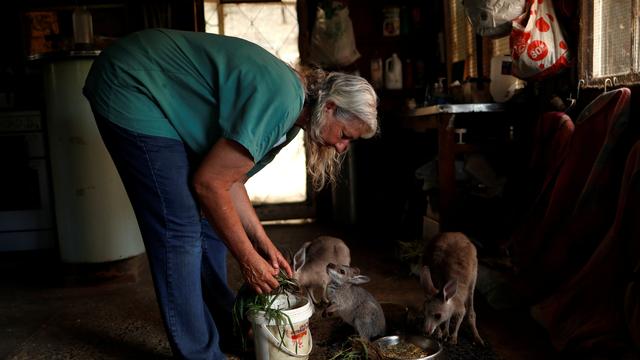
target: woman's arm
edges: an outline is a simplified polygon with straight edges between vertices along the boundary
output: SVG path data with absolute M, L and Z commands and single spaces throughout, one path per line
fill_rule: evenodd
M 254 165 L 253 161 L 247 150 L 236 142 L 222 138 L 211 149 L 194 175 L 193 185 L 203 212 L 226 244 L 235 259 L 239 262 L 244 278 L 257 293 L 267 293 L 279 285 L 275 277 L 279 270 L 272 266 L 259 255 L 252 245 L 244 229 L 239 212 L 247 212 L 243 204 L 239 210 L 235 204 L 232 195 L 232 188 L 238 184 L 242 185 L 247 173 Z
M 279 250 L 275 246 L 266 233 L 258 217 L 247 193 L 244 183 L 235 183 L 232 187 L 231 191 L 232 197 L 243 226 L 250 240 L 253 240 L 258 248 L 263 251 L 264 255 L 271 263 L 273 267 L 277 269 L 281 268 L 290 276 L 292 276 L 292 271 L 290 266 Z

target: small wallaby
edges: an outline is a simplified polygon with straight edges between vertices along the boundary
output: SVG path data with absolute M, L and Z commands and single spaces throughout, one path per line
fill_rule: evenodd
M 293 261 L 293 278 L 296 279 L 300 287 L 308 293 L 314 303 L 320 303 L 314 293 L 316 290 L 320 292 L 320 299 L 328 303 L 326 295 L 326 288 L 330 280 L 326 270 L 327 265 L 331 263 L 343 265 L 350 265 L 350 251 L 347 246 L 341 239 L 329 236 L 319 236 L 311 241 L 305 242 L 294 256 Z
M 424 331 L 429 335 L 435 334 L 437 338 L 446 338 L 452 344 L 456 344 L 459 329 L 465 314 L 471 328 L 475 343 L 485 345 L 476 328 L 476 316 L 473 304 L 474 291 L 477 278 L 477 254 L 475 246 L 463 233 L 455 232 L 446 232 L 440 234 L 428 244 L 423 255 L 423 265 L 420 275 L 420 281 L 426 297 L 424 304 Z M 449 325 L 452 320 L 454 324 L 453 333 L 449 334 Z
M 331 280 L 327 288 L 327 294 L 330 304 L 325 311 L 329 314 L 337 313 L 343 321 L 354 327 L 360 337 L 367 340 L 384 335 L 386 328 L 384 313 L 378 301 L 366 290 L 358 285 L 366 283 L 370 281 L 369 277 L 360 274 L 360 270 L 356 267 L 351 267 L 343 265 L 331 264 L 327 264 L 326 271 Z

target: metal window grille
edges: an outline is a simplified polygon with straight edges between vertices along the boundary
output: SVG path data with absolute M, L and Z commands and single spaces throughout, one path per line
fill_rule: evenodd
M 295 63 L 299 59 L 298 42 L 298 27 L 296 9 L 296 1 L 266 2 L 247 2 L 219 3 L 218 1 L 206 0 L 205 5 L 206 32 L 216 33 L 239 37 L 255 43 L 263 47 L 284 61 L 291 64 Z
M 450 20 L 444 25 L 447 27 L 448 57 L 449 63 L 455 63 L 461 61 L 465 61 L 465 75 L 472 77 L 477 77 L 477 66 L 476 51 L 475 34 L 472 25 L 466 15 L 463 4 L 463 0 L 452 0 L 448 2 L 446 17 Z
M 493 56 L 510 55 L 511 51 L 509 44 L 509 36 L 491 40 L 492 44 L 492 48 L 491 46 L 492 51 L 491 55 Z
M 581 30 L 579 60 L 579 74 L 586 87 L 602 87 L 606 85 L 630 85 L 640 83 L 640 0 L 595 0 L 593 1 L 583 1 L 581 9 Z

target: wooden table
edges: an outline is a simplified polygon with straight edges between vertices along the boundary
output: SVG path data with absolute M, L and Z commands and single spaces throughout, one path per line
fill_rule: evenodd
M 455 177 L 455 158 L 457 153 L 474 151 L 475 147 L 471 144 L 462 144 L 456 143 L 455 124 L 456 116 L 464 114 L 468 117 L 474 113 L 496 113 L 505 111 L 505 105 L 498 103 L 478 103 L 474 104 L 447 104 L 416 108 L 405 112 L 401 118 L 401 123 L 403 127 L 419 132 L 438 130 L 438 176 L 440 223 L 440 231 L 450 230 L 451 206 L 454 200 L 456 190 Z

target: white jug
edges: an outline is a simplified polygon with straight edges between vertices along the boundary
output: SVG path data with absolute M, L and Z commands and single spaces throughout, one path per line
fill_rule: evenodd
M 402 65 L 401 61 L 396 53 L 393 53 L 391 57 L 385 60 L 385 87 L 388 89 L 394 89 L 392 90 L 402 89 Z

